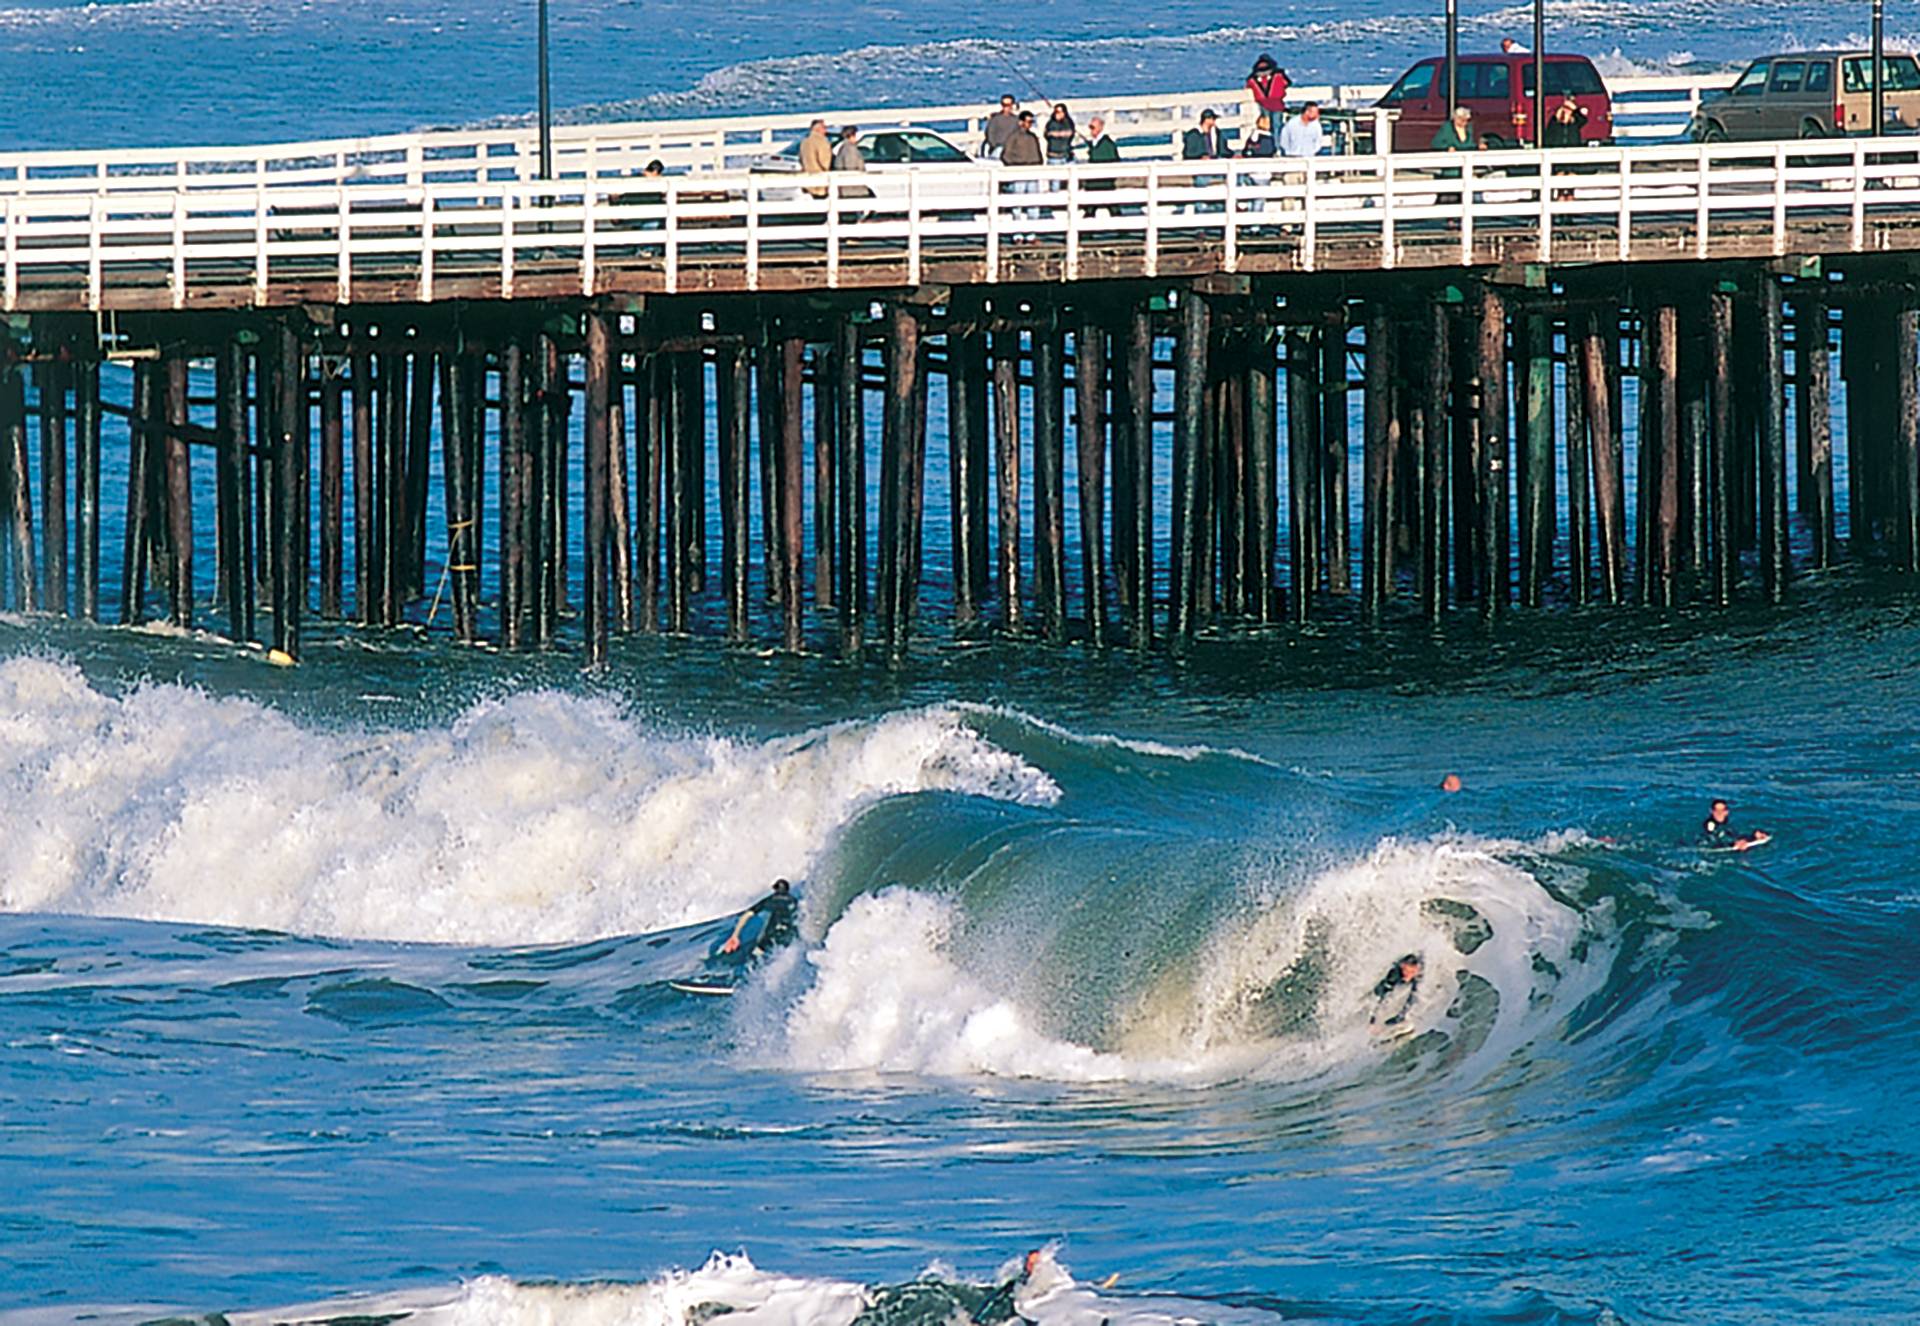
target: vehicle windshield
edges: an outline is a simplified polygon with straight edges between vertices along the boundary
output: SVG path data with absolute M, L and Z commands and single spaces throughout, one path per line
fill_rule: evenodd
M 1764 91 L 1768 80 L 1771 65 L 1771 61 L 1758 61 L 1748 68 L 1731 90 L 1733 96 L 1757 95 Z
M 1380 99 L 1379 104 L 1384 106 L 1397 105 L 1407 101 L 1424 100 L 1432 90 L 1438 66 L 1430 63 L 1424 63 L 1415 66 L 1406 72 L 1394 86 Z
M 1888 92 L 1920 91 L 1920 61 L 1910 55 L 1890 55 L 1883 58 L 1883 89 Z M 1872 70 L 1871 57 L 1852 57 L 1844 62 L 1844 88 L 1847 93 L 1866 94 L 1871 92 Z
M 873 135 L 862 143 L 865 159 L 870 163 L 963 163 L 969 161 L 965 155 L 936 135 L 925 131 L 885 131 Z
M 1553 62 L 1546 65 L 1545 88 L 1549 98 L 1568 95 L 1581 96 L 1605 96 L 1606 89 L 1598 73 L 1591 65 L 1584 62 Z M 1523 91 L 1530 96 L 1534 89 L 1534 65 L 1528 64 L 1523 67 Z

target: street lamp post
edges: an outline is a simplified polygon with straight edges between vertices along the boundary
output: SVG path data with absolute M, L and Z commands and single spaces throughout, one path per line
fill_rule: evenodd
M 1547 98 L 1545 86 L 1545 49 L 1544 0 L 1534 0 L 1532 45 L 1535 83 L 1533 112 L 1534 142 L 1536 147 L 1544 147 Z
M 544 181 L 552 178 L 552 122 L 549 77 L 549 41 L 548 0 L 538 0 L 538 22 L 537 45 L 538 69 L 539 167 L 539 177 Z
M 1457 78 L 1458 64 L 1458 0 L 1446 0 L 1445 71 L 1446 92 L 1449 123 L 1457 103 L 1458 82 Z
M 1884 0 L 1872 0 L 1871 44 L 1872 82 L 1870 135 L 1877 136 L 1885 132 L 1884 45 Z

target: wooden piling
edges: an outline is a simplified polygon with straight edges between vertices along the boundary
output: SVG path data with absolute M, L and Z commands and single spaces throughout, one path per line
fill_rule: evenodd
M 146 587 L 148 578 L 149 534 L 147 525 L 155 402 L 156 364 L 137 362 L 133 366 L 133 383 L 129 417 L 129 445 L 126 487 L 126 514 L 123 526 L 120 617 L 121 625 L 136 625 L 144 620 Z
M 1320 332 L 1320 476 L 1323 561 L 1328 594 L 1343 597 L 1352 592 L 1349 457 L 1350 450 L 1348 353 L 1349 349 L 1349 327 L 1346 306 L 1335 305 Z
M 529 470 L 533 459 L 529 450 L 526 410 L 525 345 L 519 338 L 509 339 L 500 351 L 499 433 L 501 440 L 499 463 L 500 509 L 500 599 L 501 645 L 506 650 L 519 650 L 525 646 L 527 619 Z
M 638 557 L 637 625 L 644 634 L 659 631 L 659 593 L 661 581 L 661 539 L 663 520 L 663 490 L 667 466 L 665 452 L 671 409 L 672 383 L 666 356 L 654 352 L 641 360 L 636 379 L 636 419 L 634 468 L 639 487 L 635 543 Z M 751 448 L 751 440 L 743 438 L 742 445 Z
M 425 591 L 426 513 L 428 497 L 433 408 L 436 377 L 433 349 L 423 345 L 415 350 L 409 380 L 409 401 L 405 472 L 406 492 L 406 545 L 404 598 L 416 597 Z M 523 606 L 525 600 L 523 577 Z
M 1130 311 L 1127 333 L 1126 397 L 1129 414 L 1127 422 L 1128 442 L 1131 531 L 1130 535 L 1132 590 L 1131 595 L 1130 642 L 1136 650 L 1151 647 L 1154 626 L 1153 453 L 1154 380 L 1152 358 L 1154 337 L 1150 305 L 1137 302 Z
M 1734 309 L 1732 293 L 1718 289 L 1709 295 L 1707 314 L 1708 429 L 1707 498 L 1709 593 L 1713 603 L 1728 605 L 1740 571 L 1736 516 L 1733 510 L 1732 448 L 1735 419 L 1732 365 Z
M 1897 517 L 1896 545 L 1899 569 L 1909 573 L 1920 572 L 1920 310 L 1904 302 L 1895 314 L 1892 352 L 1895 360 L 1896 426 L 1893 432 L 1894 456 L 1888 471 L 1894 488 L 1892 505 Z
M 1376 306 L 1367 319 L 1364 370 L 1363 491 L 1362 498 L 1362 609 L 1368 620 L 1377 620 L 1385 602 L 1389 544 L 1392 521 L 1388 503 L 1388 477 L 1391 460 L 1391 387 L 1395 371 L 1391 314 L 1383 307 Z
M 1670 606 L 1677 602 L 1681 499 L 1679 391 L 1679 341 L 1677 308 L 1663 302 L 1649 312 L 1646 323 L 1648 372 L 1644 380 L 1651 391 L 1650 434 L 1641 439 L 1641 469 L 1649 475 L 1653 507 L 1649 517 L 1652 556 L 1648 581 L 1649 598 L 1660 606 Z
M 830 346 L 815 343 L 811 349 L 812 374 L 813 464 L 813 498 L 814 602 L 822 611 L 833 608 L 838 548 L 835 493 L 837 449 L 833 434 L 838 424 L 831 387 Z
M 799 336 L 788 336 L 780 345 L 782 397 L 776 468 L 779 478 L 778 512 L 781 531 L 783 631 L 784 646 L 790 652 L 799 652 L 804 646 L 804 592 L 802 586 L 804 558 L 804 457 L 803 372 L 804 342 Z
M 585 557 L 582 598 L 583 630 L 589 665 L 596 666 L 605 663 L 609 648 L 611 581 L 608 542 L 608 525 L 611 454 L 614 444 L 610 417 L 615 360 L 609 314 L 595 310 L 585 315 L 584 492 Z
M 1522 604 L 1535 609 L 1542 605 L 1544 583 L 1552 576 L 1555 538 L 1556 491 L 1554 453 L 1555 431 L 1555 396 L 1552 322 L 1545 314 L 1535 312 L 1526 317 L 1526 411 L 1524 483 L 1521 492 L 1521 566 Z
M 193 524 L 190 455 L 183 427 L 189 420 L 189 362 L 184 355 L 171 355 L 165 360 L 166 419 L 169 426 L 164 443 L 164 491 L 167 520 L 169 616 L 175 627 L 190 628 L 193 623 Z
M 864 353 L 859 326 L 848 316 L 836 323 L 835 382 L 834 399 L 839 418 L 836 434 L 840 450 L 839 519 L 841 527 L 842 581 L 837 591 L 841 648 L 847 655 L 857 655 L 862 648 L 865 619 L 869 605 L 868 571 L 866 433 L 862 364 Z
M 1045 638 L 1054 643 L 1064 641 L 1066 631 L 1064 552 L 1064 471 L 1065 393 L 1063 337 L 1058 327 L 1050 325 L 1032 333 L 1033 353 L 1034 559 L 1035 600 Z
M 0 370 L 0 445 L 5 449 L 0 460 L 0 493 L 6 497 L 9 548 L 12 558 L 15 610 L 33 612 L 40 605 L 35 558 L 24 380 L 18 368 L 8 364 Z
M 1481 388 L 1479 441 L 1481 541 L 1482 547 L 1480 591 L 1483 614 L 1497 615 L 1512 603 L 1512 582 L 1509 538 L 1511 502 L 1506 364 L 1507 305 L 1504 295 L 1490 284 L 1482 289 L 1478 335 L 1478 374 Z
M 1600 312 L 1588 311 L 1581 340 L 1582 378 L 1588 434 L 1589 473 L 1593 489 L 1593 526 L 1599 557 L 1598 595 L 1608 604 L 1617 605 L 1622 601 L 1625 585 L 1625 539 L 1623 498 L 1618 469 L 1613 460 L 1613 439 L 1617 432 L 1611 376 L 1617 360 L 1611 356 L 1612 342 Z
M 980 573 L 973 560 L 976 548 L 975 522 L 984 522 L 985 514 L 972 502 L 976 488 L 975 464 L 984 443 L 973 432 L 978 421 L 971 400 L 977 388 L 984 391 L 984 335 L 973 327 L 951 327 L 947 334 L 946 398 L 948 426 L 948 485 L 950 542 L 955 628 L 971 626 L 977 614 L 975 595 Z
M 1170 587 L 1170 637 L 1177 648 L 1192 640 L 1198 613 L 1200 545 L 1206 534 L 1200 523 L 1205 439 L 1205 415 L 1211 316 L 1205 297 L 1191 289 L 1180 292 L 1180 331 L 1176 344 Z
M 1244 326 L 1236 325 L 1216 340 L 1212 374 L 1217 403 L 1211 414 L 1214 443 L 1210 450 L 1213 458 L 1212 507 L 1216 540 L 1209 540 L 1209 548 L 1217 546 L 1218 588 L 1221 609 L 1229 616 L 1248 615 L 1247 574 L 1247 458 L 1246 377 L 1247 339 Z M 1203 606 L 1213 603 L 1210 591 L 1202 596 Z
M 90 622 L 99 620 L 100 570 L 100 432 L 101 424 L 100 369 L 96 360 L 84 359 L 74 364 L 74 433 L 76 467 L 74 492 L 75 530 L 75 569 L 81 616 Z M 251 633 L 250 614 L 246 633 L 236 630 L 235 639 L 245 639 Z M 246 506 L 240 506 L 241 520 L 246 521 Z M 233 426 L 244 436 L 244 422 Z
M 274 329 L 272 384 L 275 397 L 273 447 L 275 550 L 273 569 L 276 650 L 297 661 L 301 651 L 306 565 L 306 527 L 303 497 L 305 475 L 308 403 L 304 348 L 294 330 L 283 324 Z
M 779 482 L 777 468 L 782 400 L 780 343 L 769 326 L 756 351 L 756 396 L 764 591 L 769 601 L 778 603 L 782 600 L 785 557 L 781 545 L 783 531 L 778 506 Z
M 42 535 L 42 564 L 44 572 L 44 606 L 48 612 L 64 614 L 68 612 L 67 437 L 66 395 L 69 373 L 65 360 L 36 364 L 41 459 Z
M 1287 333 L 1287 394 L 1291 615 L 1296 624 L 1307 622 L 1319 579 L 1319 538 L 1318 527 L 1320 446 L 1318 436 L 1321 402 L 1319 375 L 1320 360 L 1313 343 L 1313 328 L 1293 326 Z
M 1420 516 L 1421 538 L 1420 576 L 1422 611 L 1427 622 L 1438 623 L 1446 607 L 1448 575 L 1448 457 L 1452 447 L 1453 424 L 1450 406 L 1453 369 L 1450 355 L 1453 319 L 1444 301 L 1431 300 L 1426 313 L 1425 377 L 1417 414 L 1422 431 Z
M 406 447 L 407 398 L 406 391 L 406 354 L 388 350 L 379 357 L 379 426 L 377 431 L 375 521 L 375 581 L 379 590 L 377 618 L 384 627 L 398 625 L 404 596 Z M 484 434 L 484 390 L 476 389 L 474 433 L 477 439 Z M 485 487 L 476 472 L 475 489 Z M 480 527 L 476 522 L 476 546 Z
M 1087 619 L 1087 638 L 1098 646 L 1107 643 L 1107 333 L 1101 325 L 1090 318 L 1082 321 L 1073 338 L 1073 388 L 1075 461 L 1074 484 L 1080 498 L 1080 600 Z
M 687 487 L 691 481 L 687 453 L 685 416 L 688 406 L 686 353 L 672 353 L 665 357 L 664 379 L 665 395 L 662 406 L 662 497 L 661 528 L 665 554 L 666 600 L 666 630 L 676 634 L 686 632 L 690 609 L 688 594 L 691 578 L 685 563 L 688 550 L 686 538 Z M 784 597 L 784 581 L 775 597 Z M 778 477 L 773 478 L 777 501 Z
M 354 580 L 357 617 L 363 625 L 371 625 L 378 619 L 378 592 L 374 555 L 375 544 L 374 447 L 374 360 L 371 352 L 363 346 L 352 353 L 352 482 L 354 521 Z M 323 422 L 322 492 L 324 501 L 332 476 L 328 471 L 326 430 Z M 323 582 L 327 538 L 323 511 Z
M 1276 333 L 1264 320 L 1250 329 L 1244 360 L 1247 432 L 1247 594 L 1255 620 L 1267 624 L 1279 616 L 1274 583 L 1274 565 L 1277 521 L 1276 470 L 1278 451 L 1276 381 Z
M 1016 634 L 1022 627 L 1021 579 L 1020 575 L 1021 541 L 1019 420 L 1020 416 L 1019 378 L 1020 333 L 1012 331 L 996 331 L 992 339 L 992 392 L 996 485 L 998 499 L 997 530 L 1000 614 L 1003 630 Z
M 1783 596 L 1790 572 L 1788 514 L 1782 294 L 1780 285 L 1772 276 L 1761 276 L 1759 338 L 1763 349 L 1760 404 L 1759 475 L 1759 533 L 1764 587 L 1769 599 L 1777 603 Z
M 751 365 L 744 347 L 723 347 L 716 361 L 719 466 L 721 472 L 722 576 L 729 643 L 744 644 L 750 637 L 749 599 L 752 419 Z
M 1565 326 L 1565 404 L 1563 416 L 1563 443 L 1567 480 L 1567 523 L 1569 594 L 1574 607 L 1585 607 L 1591 600 L 1593 588 L 1592 555 L 1592 520 L 1589 429 L 1587 411 L 1586 364 L 1578 320 L 1570 317 Z
M 913 308 L 898 303 L 887 310 L 887 392 L 883 416 L 883 482 L 891 486 L 890 498 L 882 507 L 892 519 L 883 523 L 882 578 L 888 592 L 883 608 L 889 651 L 895 658 L 904 653 L 917 596 L 919 468 L 915 452 L 918 431 L 917 396 L 921 385 L 919 323 Z
M 319 610 L 321 617 L 339 619 L 343 592 L 344 490 L 344 382 L 338 372 L 329 370 L 323 358 L 321 392 L 321 428 L 319 454 L 320 519 L 319 544 L 320 593 Z M 361 475 L 356 464 L 356 496 Z M 356 432 L 356 460 L 358 455 L 358 436 Z

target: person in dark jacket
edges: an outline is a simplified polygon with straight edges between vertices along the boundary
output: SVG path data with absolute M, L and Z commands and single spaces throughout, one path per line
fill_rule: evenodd
M 1268 114 L 1263 113 L 1257 117 L 1255 128 L 1247 137 L 1238 154 L 1245 158 L 1269 158 L 1278 155 L 1278 146 L 1272 130 L 1272 121 Z
M 1002 148 L 1001 163 L 1008 166 L 1036 166 L 1044 164 L 1045 159 L 1040 141 L 1033 129 L 1033 114 L 1024 110 L 1018 114 L 1015 130 L 1007 139 Z
M 1573 96 L 1567 95 L 1558 105 L 1548 120 L 1543 134 L 1543 145 L 1548 148 L 1580 147 L 1584 140 L 1584 129 L 1589 118 Z
M 1465 106 L 1457 106 L 1448 122 L 1443 124 L 1432 140 L 1431 147 L 1437 151 L 1476 151 L 1479 146 L 1477 133 L 1473 125 L 1472 110 Z
M 1217 116 L 1213 110 L 1207 108 L 1201 114 L 1197 128 L 1187 130 L 1184 134 L 1182 156 L 1184 160 L 1207 160 L 1222 159 L 1232 155 L 1232 151 L 1224 133 L 1219 129 Z
M 1095 164 L 1109 164 L 1118 162 L 1121 158 L 1118 146 L 1107 132 L 1104 119 L 1097 115 L 1090 118 L 1086 137 L 1088 144 L 1087 162 Z
M 1277 118 L 1284 116 L 1285 98 L 1290 86 L 1290 79 L 1285 70 L 1280 68 L 1270 55 L 1262 53 L 1256 60 L 1246 81 L 1247 89 L 1259 110 Z
M 1001 97 L 998 110 L 988 116 L 984 125 L 982 156 L 997 158 L 1018 127 L 1018 101 L 1012 94 L 1006 94 Z
M 1077 128 L 1065 104 L 1057 103 L 1053 107 L 1049 118 L 1044 127 L 1046 158 L 1047 164 L 1064 164 L 1072 161 L 1074 157 L 1074 144 L 1077 133 Z

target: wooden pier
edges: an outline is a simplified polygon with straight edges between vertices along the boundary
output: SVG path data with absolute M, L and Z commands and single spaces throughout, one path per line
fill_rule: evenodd
M 0 374 L 0 601 L 15 609 L 208 627 L 297 656 L 309 617 L 385 629 L 431 617 L 459 638 L 523 650 L 576 641 L 598 661 L 618 633 L 717 630 L 734 642 L 901 655 L 933 602 L 957 630 L 1177 649 L 1208 632 L 1354 612 L 1367 619 L 1785 596 L 1796 573 L 1847 555 L 1920 569 L 1920 153 L 1900 140 L 1590 149 L 1012 169 L 989 165 L 808 176 L 722 167 L 636 181 L 623 164 L 549 182 L 464 167 L 441 181 L 423 139 L 381 171 L 268 180 L 262 171 L 116 175 L 102 163 L 0 164 L 7 339 Z M 104 420 L 127 437 L 115 613 L 100 604 Z M 928 583 L 928 510 L 946 531 Z M 1845 406 L 1836 429 L 1834 352 Z

